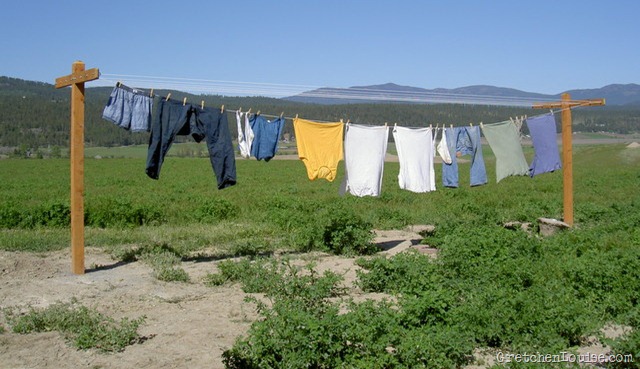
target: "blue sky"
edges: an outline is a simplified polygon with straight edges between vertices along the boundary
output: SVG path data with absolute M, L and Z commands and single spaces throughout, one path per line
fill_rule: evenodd
M 55 78 L 69 73 L 72 61 L 83 60 L 89 68 L 98 67 L 103 74 L 112 74 L 289 85 L 343 87 L 379 84 L 388 82 L 426 88 L 452 88 L 481 84 L 509 87 L 531 92 L 558 93 L 571 89 L 596 88 L 613 83 L 640 83 L 640 43 L 639 1 L 494 1 L 374 1 L 331 0 L 265 1 L 226 0 L 222 1 L 120 1 L 47 1 L 24 0 L 3 2 L 0 18 L 0 75 L 53 83 Z M 151 81 L 147 87 L 163 88 Z M 99 84 L 112 84 L 102 79 Z

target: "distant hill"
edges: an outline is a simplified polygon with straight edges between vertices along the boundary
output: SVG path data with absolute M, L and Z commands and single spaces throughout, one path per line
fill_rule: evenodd
M 286 117 L 300 116 L 306 119 L 328 121 L 349 120 L 354 123 L 374 125 L 395 122 L 412 128 L 439 124 L 456 125 L 474 122 L 497 122 L 521 115 L 534 116 L 542 111 L 525 106 L 499 106 L 488 104 L 481 96 L 504 96 L 509 99 L 544 99 L 550 96 L 491 86 L 472 86 L 455 89 L 441 89 L 427 90 L 415 87 L 384 84 L 372 86 L 356 86 L 349 89 L 324 89 L 324 96 L 302 96 L 291 100 L 263 97 L 234 97 L 214 95 L 198 95 L 172 90 L 155 89 L 156 101 L 171 92 L 173 98 L 199 104 L 203 101 L 209 107 L 224 105 L 227 109 L 260 110 L 263 115 L 280 115 L 283 111 Z M 69 142 L 69 88 L 55 89 L 52 84 L 0 76 L 0 155 L 13 152 L 15 148 L 25 151 L 51 150 L 52 146 L 67 147 Z M 605 97 L 608 106 L 602 107 L 575 109 L 573 117 L 574 131 L 627 133 L 640 132 L 640 99 L 638 95 L 639 85 L 610 85 L 600 89 L 570 91 L 574 98 Z M 90 83 L 86 87 L 85 140 L 87 146 L 116 146 L 148 143 L 149 135 L 145 132 L 133 133 L 122 129 L 102 119 L 102 111 L 113 87 L 91 87 Z M 450 96 L 476 96 L 479 103 L 453 104 L 426 104 L 410 99 L 425 91 L 439 95 L 443 102 L 456 102 Z M 332 99 L 328 95 L 342 92 L 342 90 L 356 91 L 351 101 L 333 98 L 333 105 L 319 104 L 318 99 Z M 229 127 L 233 138 L 236 134 L 235 116 L 228 114 Z M 283 132 L 293 134 L 293 128 L 288 119 Z M 387 100 L 372 105 L 373 97 Z M 176 142 L 183 142 L 191 139 L 180 136 Z M 552 99 L 558 99 L 560 95 L 551 95 Z M 314 102 L 309 105 L 301 102 Z
M 516 89 L 483 85 L 478 85 L 449 89 L 441 88 L 429 89 L 386 83 L 386 84 L 366 86 L 355 86 L 347 88 L 332 88 L 328 87 L 304 92 L 298 95 L 284 98 L 291 101 L 320 104 L 371 103 L 389 102 L 408 103 L 457 103 L 522 106 L 526 106 L 538 100 L 559 100 L 562 93 L 553 95 L 527 92 Z M 585 89 L 568 91 L 573 99 L 581 99 L 602 98 L 606 99 L 607 105 L 640 105 L 640 84 L 612 84 L 598 89 Z

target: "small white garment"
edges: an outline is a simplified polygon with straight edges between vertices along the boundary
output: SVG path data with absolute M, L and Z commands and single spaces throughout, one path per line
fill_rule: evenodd
M 451 164 L 452 160 L 450 154 L 447 143 L 446 134 L 446 128 L 442 127 L 442 136 L 440 142 L 437 147 L 437 149 L 438 153 L 445 164 Z
M 347 123 L 344 142 L 345 176 L 340 189 L 341 196 L 347 191 L 353 195 L 360 197 L 367 196 L 379 196 L 381 189 L 385 156 L 387 148 L 389 127 L 385 126 L 367 126 Z
M 398 176 L 400 188 L 419 193 L 435 191 L 435 174 L 433 157 L 434 155 L 434 142 L 432 132 L 432 128 L 426 128 L 414 129 L 396 126 L 393 130 L 393 135 L 398 155 L 400 167 L 400 172 Z
M 250 158 L 251 146 L 254 135 L 249 123 L 249 114 L 244 113 L 240 111 L 236 111 L 236 115 L 238 136 L 238 145 L 240 153 L 243 158 Z M 241 126 L 242 116 L 245 115 L 245 125 L 244 134 Z

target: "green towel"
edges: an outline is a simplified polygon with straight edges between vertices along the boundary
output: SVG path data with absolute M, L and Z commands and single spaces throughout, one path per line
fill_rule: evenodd
M 508 176 L 521 175 L 529 175 L 529 167 L 527 163 L 520 143 L 518 130 L 511 121 L 504 121 L 504 122 L 482 125 L 482 131 L 496 157 L 496 178 L 497 182 Z

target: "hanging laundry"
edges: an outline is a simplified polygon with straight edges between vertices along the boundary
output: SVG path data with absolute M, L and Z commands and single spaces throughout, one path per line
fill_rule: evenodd
M 147 157 L 146 174 L 153 179 L 159 179 L 159 173 L 165 157 L 177 135 L 191 135 L 197 143 L 206 139 L 211 165 L 216 176 L 218 189 L 222 189 L 236 184 L 236 176 L 235 157 L 227 120 L 227 115 L 217 109 L 203 108 L 173 100 L 160 99 L 151 127 L 151 134 Z
M 544 115 L 528 118 L 527 117 L 526 122 L 532 139 L 534 150 L 534 158 L 529 168 L 529 173 L 531 177 L 548 172 L 552 172 L 561 168 L 562 166 L 560 161 L 559 152 L 556 139 L 556 127 L 555 116 L 552 114 L 546 114 Z
M 513 121 L 504 121 L 498 123 L 481 125 L 482 131 L 496 157 L 496 182 L 500 182 L 504 178 L 510 176 L 517 176 L 529 174 L 529 167 L 526 161 L 519 137 L 519 129 Z
M 284 118 L 278 118 L 272 121 L 270 121 L 260 115 L 254 114 L 249 119 L 251 129 L 254 135 L 250 150 L 251 156 L 255 156 L 257 160 L 263 160 L 268 161 L 272 159 L 277 152 L 279 140 L 284 126 L 285 120 Z
M 295 118 L 293 122 L 296 143 L 299 157 L 303 162 L 307 171 L 308 178 L 312 180 L 323 178 L 329 181 L 333 181 L 336 177 L 338 164 L 343 158 L 343 142 L 344 124 L 341 122 L 325 123 L 321 123 Z
M 236 116 L 238 136 L 238 146 L 240 153 L 243 158 L 249 158 L 251 154 L 251 147 L 254 135 L 249 122 L 249 113 L 244 113 L 238 110 L 236 112 Z M 243 132 L 242 125 L 243 115 L 244 117 L 244 134 Z
M 446 128 L 442 128 L 442 136 L 440 142 L 437 147 L 437 151 L 441 158 L 443 162 L 447 164 L 451 164 L 452 160 L 449 151 L 447 143 L 446 130 Z
M 118 83 L 111 93 L 103 112 L 103 118 L 112 122 L 122 128 L 135 132 L 148 131 L 150 126 L 153 103 L 153 99 L 145 92 L 135 89 L 133 89 Z
M 477 186 L 487 184 L 487 178 L 485 165 L 483 159 L 479 127 L 475 126 L 471 127 L 457 127 L 447 130 L 447 144 L 451 158 L 451 164 L 442 163 L 442 180 L 445 187 L 458 188 L 458 170 L 457 157 L 464 155 L 471 155 L 470 180 L 470 186 Z
M 341 195 L 347 191 L 353 195 L 360 197 L 367 196 L 379 196 L 381 191 L 384 163 L 388 141 L 388 134 L 389 130 L 387 126 L 366 126 L 347 123 L 344 142 L 345 176 L 340 191 Z
M 432 128 L 426 128 L 414 129 L 396 126 L 392 131 L 397 150 L 400 167 L 400 171 L 398 177 L 400 188 L 419 193 L 434 191 L 435 189 L 434 151 L 434 144 L 432 132 Z

